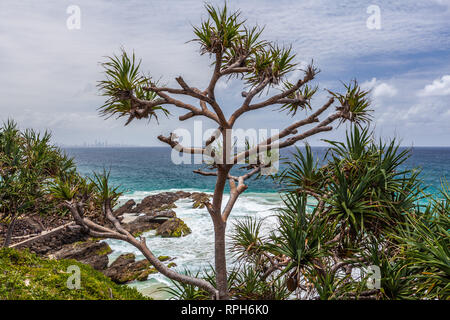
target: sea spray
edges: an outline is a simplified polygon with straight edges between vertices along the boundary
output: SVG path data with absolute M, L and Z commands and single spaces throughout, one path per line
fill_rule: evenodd
M 203 271 L 208 268 L 214 262 L 214 236 L 213 225 L 209 214 L 206 209 L 196 209 L 192 207 L 192 199 L 181 199 L 175 202 L 177 207 L 173 209 L 179 218 L 185 221 L 192 231 L 190 235 L 178 238 L 163 238 L 155 235 L 155 230 L 144 233 L 148 246 L 156 256 L 163 255 L 175 258 L 177 272 L 187 269 L 192 272 Z M 253 217 L 257 219 L 264 219 L 262 233 L 266 234 L 275 227 L 276 221 L 274 215 L 275 209 L 281 206 L 282 202 L 279 193 L 244 193 L 239 198 L 234 208 L 227 227 L 227 235 L 232 234 L 234 222 L 245 217 Z M 170 280 L 161 274 L 151 274 L 147 281 L 131 283 L 131 286 L 135 287 L 144 294 L 148 294 L 156 298 L 163 298 L 165 295 L 155 296 L 155 288 L 162 285 L 171 285 Z M 113 251 L 109 256 L 111 262 L 120 255 L 126 253 L 135 253 L 137 261 L 144 258 L 140 251 L 124 241 L 109 239 L 106 241 Z M 138 191 L 120 197 L 120 204 L 130 199 L 140 202 L 146 196 L 166 191 L 179 191 L 173 189 L 148 192 Z M 235 262 L 232 255 L 228 253 L 227 258 L 228 267 L 232 268 Z M 182 191 L 193 192 L 200 190 L 185 189 Z M 225 205 L 228 200 L 227 194 L 223 201 Z M 232 243 L 227 241 L 228 249 Z

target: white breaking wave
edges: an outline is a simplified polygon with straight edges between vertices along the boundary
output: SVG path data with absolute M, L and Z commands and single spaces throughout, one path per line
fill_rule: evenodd
M 187 269 L 193 272 L 202 271 L 214 263 L 214 236 L 213 225 L 209 214 L 206 209 L 192 209 L 192 199 L 180 199 L 174 203 L 178 206 L 174 210 L 178 216 L 191 228 L 192 233 L 184 237 L 176 238 L 163 238 L 155 235 L 155 230 L 142 234 L 147 238 L 147 245 L 156 256 L 162 255 L 172 257 L 177 265 L 177 271 L 183 271 Z M 267 234 L 275 225 L 274 210 L 282 205 L 281 199 L 278 193 L 243 193 L 239 198 L 234 207 L 227 224 L 227 236 L 232 233 L 234 222 L 245 217 L 253 217 L 259 219 L 265 219 L 262 232 Z M 111 262 L 123 253 L 134 253 L 137 261 L 145 258 L 136 248 L 125 242 L 118 240 L 105 240 L 110 246 L 113 251 L 109 256 Z M 160 273 L 150 275 L 147 281 L 129 284 L 145 294 L 152 293 L 158 284 L 170 285 L 170 280 Z M 123 195 L 120 199 L 121 204 L 133 198 L 137 203 L 149 195 L 170 191 L 174 192 L 180 189 L 171 189 L 147 192 L 139 191 Z M 227 261 L 230 269 L 234 263 L 234 260 L 228 252 Z M 206 192 L 202 190 L 185 189 L 181 191 L 194 192 Z M 223 201 L 225 206 L 229 196 L 225 196 Z M 230 245 L 229 237 L 226 244 Z

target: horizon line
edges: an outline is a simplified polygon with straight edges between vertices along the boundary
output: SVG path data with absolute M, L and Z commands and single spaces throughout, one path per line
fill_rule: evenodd
M 126 145 L 96 146 L 91 146 L 75 145 L 55 144 L 59 147 L 64 148 L 73 148 L 96 149 L 102 149 L 125 148 L 162 148 L 173 149 L 169 146 L 153 146 L 131 145 Z M 450 148 L 450 145 L 399 145 L 399 147 L 418 148 Z M 318 147 L 330 147 L 326 145 L 311 145 L 309 146 L 314 148 Z M 303 146 L 299 146 L 293 145 L 295 146 L 290 146 L 287 148 L 298 147 L 304 147 L 304 144 Z

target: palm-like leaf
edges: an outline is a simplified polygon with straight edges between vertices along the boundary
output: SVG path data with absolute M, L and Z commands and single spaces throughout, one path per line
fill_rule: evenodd
M 99 82 L 98 85 L 102 93 L 107 99 L 104 104 L 99 109 L 101 114 L 108 117 L 115 115 L 119 117 L 130 116 L 128 123 L 135 117 L 142 118 L 148 118 L 157 117 L 156 111 L 161 110 L 165 115 L 169 115 L 168 111 L 160 105 L 149 108 L 141 108 L 139 102 L 134 99 L 139 99 L 147 101 L 153 101 L 157 99 L 157 94 L 150 90 L 145 89 L 153 85 L 150 79 L 142 75 L 139 70 L 141 61 L 137 61 L 134 52 L 130 57 L 123 49 L 120 56 L 115 55 L 111 57 L 107 57 L 107 61 L 101 64 L 105 73 L 106 79 Z M 136 113 L 136 109 L 142 109 L 140 113 Z
M 366 91 L 360 88 L 356 80 L 347 84 L 343 84 L 346 90 L 346 94 L 336 93 L 329 91 L 340 103 L 342 107 L 336 108 L 344 114 L 340 121 L 343 121 L 347 120 L 362 126 L 363 123 L 369 123 L 372 117 L 371 113 L 373 110 L 369 109 L 371 103 L 368 97 L 370 91 Z

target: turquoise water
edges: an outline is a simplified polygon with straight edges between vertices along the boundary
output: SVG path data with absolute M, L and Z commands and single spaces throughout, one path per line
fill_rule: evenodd
M 148 195 L 164 191 L 174 191 L 178 190 L 212 192 L 216 178 L 195 175 L 191 170 L 198 169 L 199 165 L 174 165 L 171 161 L 171 150 L 167 148 L 73 148 L 66 151 L 74 157 L 81 173 L 89 175 L 94 171 L 101 171 L 105 168 L 111 170 L 111 180 L 114 185 L 121 185 L 126 192 L 119 201 L 124 202 L 131 198 L 138 202 Z M 174 209 L 178 217 L 184 220 L 193 231 L 190 235 L 180 238 L 162 238 L 154 235 L 154 231 L 144 233 L 149 247 L 155 255 L 168 255 L 175 258 L 178 271 L 183 271 L 187 268 L 193 272 L 202 271 L 214 261 L 213 226 L 208 212 L 204 209 L 193 209 L 191 201 L 183 199 L 176 202 L 177 208 Z M 249 189 L 240 196 L 233 209 L 227 228 L 228 235 L 232 232 L 235 222 L 247 216 L 264 219 L 262 232 L 267 233 L 275 227 L 276 221 L 273 215 L 275 209 L 281 205 L 281 199 L 277 192 L 278 186 L 266 179 L 257 181 L 248 181 Z M 428 192 L 437 193 L 443 176 L 450 178 L 450 148 L 414 148 L 410 159 L 404 164 L 404 168 L 422 168 L 421 178 L 428 187 Z M 171 285 L 170 281 L 160 274 L 153 274 L 145 282 L 136 282 L 129 284 L 143 293 L 151 296 L 156 299 L 168 298 L 156 290 L 161 286 Z M 120 254 L 133 252 L 139 260 L 144 258 L 137 249 L 120 240 L 106 240 L 113 251 L 109 256 L 111 262 Z M 323 158 L 326 148 L 312 148 L 319 158 Z M 227 256 L 228 266 L 235 264 L 232 257 Z M 228 199 L 228 195 L 224 196 L 224 206 Z M 288 152 L 281 155 L 286 157 Z
M 191 171 L 198 169 L 201 165 L 174 165 L 171 160 L 171 149 L 163 147 L 150 147 L 148 148 L 66 148 L 67 153 L 75 158 L 79 171 L 83 174 L 89 175 L 94 171 L 100 171 L 104 168 L 111 170 L 111 181 L 116 185 L 120 185 L 129 193 L 140 191 L 149 191 L 173 189 L 192 189 L 206 191 L 213 191 L 215 177 L 205 177 L 196 175 Z M 450 178 L 450 148 L 424 147 L 417 147 L 412 149 L 412 155 L 403 166 L 403 168 L 420 168 L 422 171 L 421 178 L 430 192 L 435 194 L 440 187 L 442 177 Z M 276 192 L 278 186 L 266 179 L 250 182 L 248 192 Z M 324 158 L 326 147 L 312 147 L 319 160 Z M 287 157 L 292 150 L 287 150 L 282 153 L 281 157 Z

